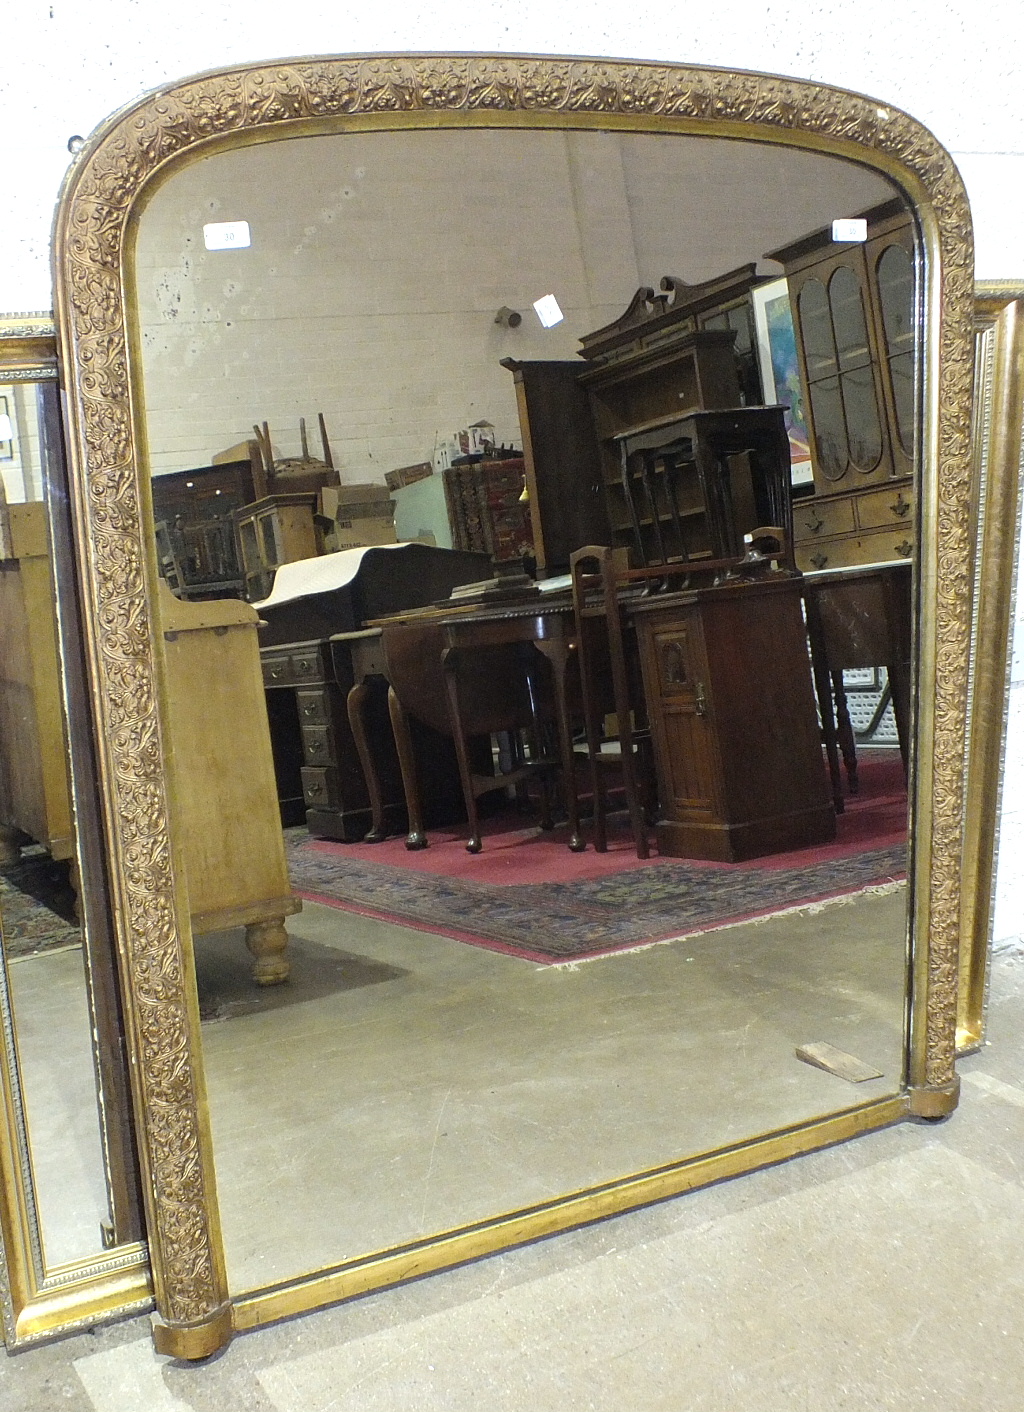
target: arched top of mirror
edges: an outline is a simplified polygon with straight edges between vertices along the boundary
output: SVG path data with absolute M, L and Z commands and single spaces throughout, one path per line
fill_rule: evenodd
M 950 157 L 924 128 L 905 114 L 856 94 L 790 79 L 713 69 L 580 59 L 430 55 L 326 58 L 247 66 L 174 84 L 115 116 L 96 133 L 69 172 L 56 223 L 55 260 L 62 343 L 73 385 L 70 411 L 90 617 L 97 649 L 95 695 L 105 744 L 112 840 L 127 922 L 123 937 L 132 984 L 129 1003 L 142 1060 L 138 1068 L 144 1108 L 175 1112 L 175 1123 L 150 1126 L 148 1156 L 164 1173 L 156 1195 L 154 1239 L 164 1245 L 163 1260 L 188 1261 L 196 1277 L 168 1285 L 164 1315 L 184 1321 L 210 1312 L 220 1280 L 216 1251 L 202 1248 L 208 1232 L 189 1217 L 202 1204 L 209 1168 L 202 1150 L 192 1069 L 170 1057 L 188 1054 L 191 1034 L 176 925 L 181 905 L 172 884 L 152 638 L 138 475 L 139 430 L 133 417 L 125 264 L 132 226 L 155 185 L 180 164 L 223 147 L 327 131 L 462 127 L 595 129 L 740 138 L 846 157 L 889 178 L 907 194 L 922 234 L 925 325 L 921 583 L 925 608 L 919 658 L 921 759 L 916 799 L 918 858 L 914 910 L 917 963 L 910 1082 L 914 1088 L 947 1091 L 952 1088 L 966 654 L 969 586 L 967 521 L 972 357 L 972 248 L 969 212 L 962 184 Z

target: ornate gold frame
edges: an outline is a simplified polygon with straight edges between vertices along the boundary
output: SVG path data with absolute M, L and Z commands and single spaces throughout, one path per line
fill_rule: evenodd
M 976 286 L 976 359 L 974 437 L 975 484 L 972 520 L 976 527 L 972 621 L 972 657 L 969 690 L 962 882 L 962 912 L 957 1032 L 958 1053 L 971 1053 L 982 1046 L 993 912 L 993 892 L 1005 733 L 1012 623 L 1012 593 L 1020 527 L 1021 461 L 1024 438 L 1024 283 L 988 282 Z
M 112 862 L 157 1305 L 159 1350 L 201 1358 L 241 1328 L 443 1266 L 746 1170 L 911 1114 L 940 1117 L 956 1103 L 955 1054 L 966 688 L 971 587 L 970 475 L 973 344 L 972 234 L 965 190 L 950 157 L 925 128 L 906 115 L 863 96 L 798 80 L 704 68 L 585 59 L 430 55 L 315 58 L 231 69 L 175 83 L 118 113 L 94 134 L 68 173 L 54 231 L 57 309 L 68 386 L 77 529 L 107 805 L 107 841 Z M 235 1301 L 227 1296 L 203 1089 L 188 925 L 174 881 L 151 609 L 146 595 L 148 542 L 143 534 L 125 275 L 134 221 L 149 192 L 176 164 L 219 147 L 317 132 L 424 126 L 597 128 L 746 138 L 844 156 L 882 172 L 903 188 L 917 211 L 924 251 L 924 422 L 921 509 L 918 765 L 913 782 L 912 970 L 906 1087 L 900 1097 L 584 1192 Z
M 46 1266 L 34 1195 L 28 1124 L 24 1107 L 6 974 L 0 987 L 0 1322 L 8 1349 L 24 1347 L 70 1329 L 90 1326 L 103 1319 L 150 1308 L 153 1298 L 146 1245 L 135 1242 L 62 1266 Z M 43 383 L 57 378 L 56 338 L 52 315 L 42 312 L 0 318 L 0 382 Z M 0 970 L 7 967 L 0 946 Z

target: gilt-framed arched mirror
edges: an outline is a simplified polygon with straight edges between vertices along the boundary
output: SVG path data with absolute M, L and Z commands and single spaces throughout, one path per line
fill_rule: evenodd
M 75 159 L 58 209 L 55 262 L 87 634 L 162 1348 L 200 1357 L 239 1329 L 499 1249 L 915 1115 L 938 1118 L 953 1109 L 969 587 L 972 239 L 964 190 L 950 158 L 919 123 L 886 105 L 822 85 L 720 70 L 572 59 L 387 56 L 310 59 L 236 69 L 176 83 L 109 120 Z M 805 426 L 788 425 L 783 500 L 757 490 L 754 442 L 742 446 L 750 513 L 774 505 L 789 538 L 767 571 L 788 619 L 713 618 L 727 584 L 685 589 L 686 625 L 652 592 L 630 621 L 655 654 L 642 681 L 651 718 L 658 633 L 703 646 L 696 716 L 712 723 L 721 794 L 749 720 L 744 770 L 762 801 L 798 777 L 811 792 L 773 814 L 814 813 L 820 833 L 780 836 L 747 852 L 695 853 L 679 774 L 680 737 L 655 739 L 659 856 L 567 882 L 561 871 L 483 901 L 487 874 L 438 872 L 436 835 L 413 870 L 330 828 L 315 790 L 282 841 L 282 716 L 302 709 L 291 744 L 334 750 L 344 729 L 343 694 L 364 668 L 331 666 L 389 612 L 425 605 L 390 602 L 313 631 L 309 583 L 292 592 L 280 570 L 244 603 L 189 594 L 160 506 L 170 481 L 246 459 L 254 423 L 262 434 L 250 500 L 279 497 L 275 550 L 286 536 L 284 472 L 329 461 L 338 493 L 319 530 L 337 535 L 344 492 L 425 462 L 442 479 L 439 444 L 454 427 L 518 452 L 549 581 L 581 539 L 580 505 L 635 568 L 685 557 L 657 540 L 709 508 L 656 499 L 674 467 L 697 464 L 698 423 L 660 435 L 679 413 L 760 412 L 804 394 Z M 882 832 L 851 838 L 850 775 L 823 750 L 803 626 L 806 580 L 825 590 L 864 571 L 901 584 L 905 655 L 888 663 L 903 747 L 860 741 L 862 780 L 884 766 Z M 200 906 L 201 876 L 215 854 L 240 878 L 257 818 L 272 862 L 260 916 L 223 891 Z M 529 370 L 559 364 L 575 390 L 544 431 L 530 417 Z M 581 480 L 544 502 L 576 421 L 586 424 Z M 833 688 L 849 699 L 866 671 L 881 704 L 876 664 L 833 659 Z M 323 411 L 332 450 L 316 458 L 289 428 Z M 304 757 L 298 779 L 331 794 L 342 765 Z M 563 318 L 545 328 L 530 306 L 552 294 Z M 731 686 L 715 672 L 749 642 Z M 480 869 L 501 853 L 485 828 Z M 728 742 L 725 723 L 737 701 L 745 714 Z M 393 654 L 366 677 L 399 676 Z M 250 802 L 264 778 L 270 805 Z

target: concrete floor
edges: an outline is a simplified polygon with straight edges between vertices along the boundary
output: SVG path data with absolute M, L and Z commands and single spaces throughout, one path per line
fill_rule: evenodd
M 1024 1147 L 1024 958 L 1018 952 L 995 959 L 987 1047 L 962 1062 L 963 1096 L 959 1111 L 942 1124 L 906 1124 L 573 1233 L 237 1338 L 223 1353 L 201 1366 L 181 1366 L 153 1354 L 146 1319 L 135 1319 L 0 1360 L 0 1407 L 5 1412 L 397 1412 L 480 1412 L 623 1412 L 874 1412 L 878 1409 L 1015 1412 L 1024 1404 L 1024 1370 L 1018 1324 L 1024 1284 L 1024 1179 L 1020 1155 Z
M 905 888 L 897 888 L 570 966 L 546 966 L 310 903 L 291 920 L 293 980 L 255 1013 L 232 1013 L 255 1002 L 241 933 L 198 939 L 199 995 L 216 995 L 224 1018 L 203 1024 L 204 1059 L 230 1288 L 237 1293 L 717 1147 L 898 1091 L 902 1060 Z M 882 1077 L 855 1085 L 796 1060 L 797 1044 L 823 1039 L 874 1064 Z

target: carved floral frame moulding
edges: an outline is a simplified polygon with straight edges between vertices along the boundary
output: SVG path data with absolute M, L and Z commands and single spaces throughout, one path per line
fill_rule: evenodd
M 923 603 L 935 602 L 921 635 L 919 738 L 924 762 L 916 793 L 917 885 L 912 902 L 916 942 L 909 1066 L 912 1110 L 943 1112 L 955 1101 L 954 1041 L 957 986 L 958 893 L 969 593 L 968 527 L 973 286 L 972 236 L 965 190 L 950 157 L 925 128 L 905 114 L 858 95 L 792 79 L 685 66 L 509 56 L 377 56 L 306 59 L 245 67 L 189 79 L 146 97 L 108 120 L 92 137 L 66 177 L 55 229 L 57 307 L 68 388 L 78 534 L 92 656 L 92 686 L 107 794 L 107 829 L 116 880 L 122 955 L 158 1307 L 169 1328 L 183 1330 L 222 1321 L 227 1299 L 206 1130 L 186 927 L 174 889 L 135 436 L 125 301 L 125 261 L 132 213 L 144 188 L 167 164 L 200 147 L 328 127 L 459 123 L 614 126 L 653 131 L 743 136 L 799 145 L 868 162 L 896 180 L 916 204 L 925 239 L 926 360 L 941 376 L 926 379 L 921 574 Z

